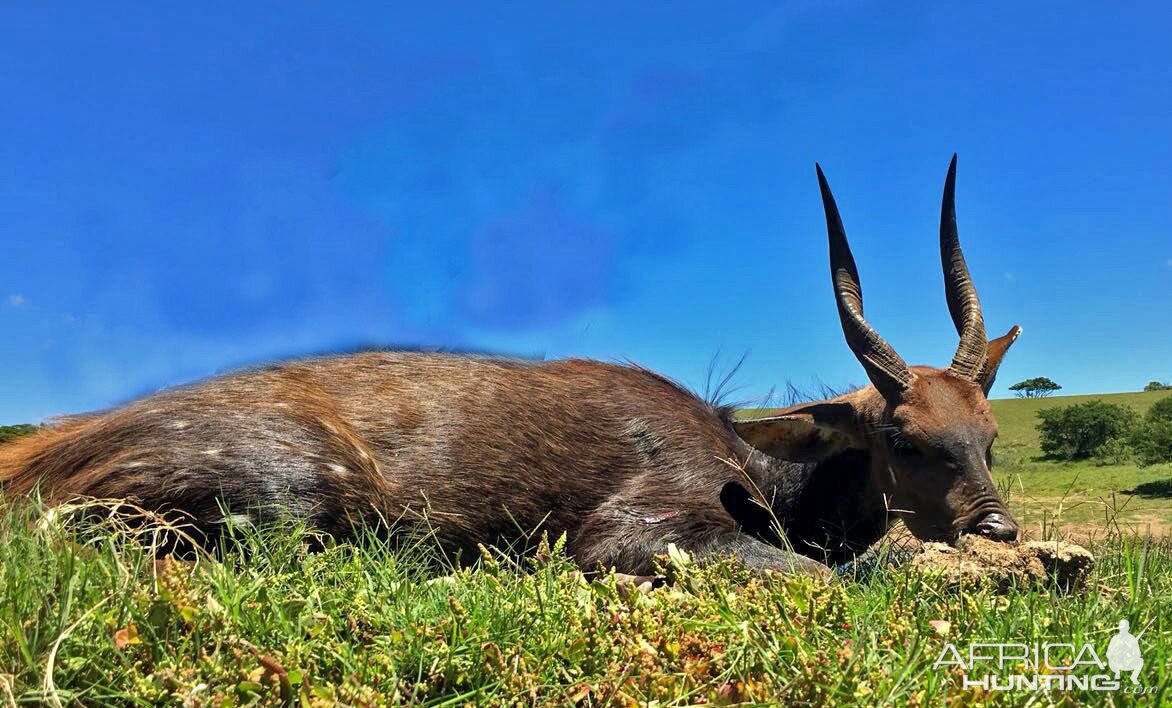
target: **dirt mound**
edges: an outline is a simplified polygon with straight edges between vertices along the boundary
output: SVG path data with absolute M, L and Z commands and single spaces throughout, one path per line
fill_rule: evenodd
M 1061 587 L 1068 590 L 1078 590 L 1084 587 L 1094 565 L 1094 557 L 1088 550 L 1075 544 L 1057 541 L 1033 541 L 1025 543 L 1022 547 L 1037 558 L 1045 568 L 1048 575 Z
M 1084 587 L 1094 562 L 1092 554 L 1081 546 L 1059 541 L 1035 541 L 1014 545 L 995 542 L 978 536 L 962 536 L 955 547 L 940 543 L 925 543 L 921 552 L 912 559 L 912 566 L 921 571 L 939 575 L 947 585 L 956 586 L 991 583 L 1002 591 L 1051 582 L 1068 591 L 1078 590 Z

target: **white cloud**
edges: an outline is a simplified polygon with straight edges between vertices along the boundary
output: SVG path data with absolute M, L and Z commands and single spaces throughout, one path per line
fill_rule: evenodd
M 26 299 L 23 294 L 18 293 L 14 293 L 7 296 L 7 303 L 12 307 L 20 307 L 26 303 Z

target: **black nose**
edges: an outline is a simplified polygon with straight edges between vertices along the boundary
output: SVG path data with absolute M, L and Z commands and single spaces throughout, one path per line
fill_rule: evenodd
M 998 541 L 1007 542 L 1016 540 L 1019 530 L 1017 524 L 1006 515 L 997 512 L 993 512 L 983 517 L 974 527 L 974 531 L 979 535 Z

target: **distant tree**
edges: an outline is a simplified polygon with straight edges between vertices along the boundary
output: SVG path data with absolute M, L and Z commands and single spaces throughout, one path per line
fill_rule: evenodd
M 1172 462 L 1172 395 L 1159 400 L 1149 409 L 1142 422 L 1134 428 L 1130 437 L 1131 446 L 1134 450 L 1140 464 L 1147 465 L 1165 462 Z
M 1059 390 L 1063 387 L 1046 377 L 1036 377 L 1030 379 L 1024 380 L 1009 387 L 1009 391 L 1014 391 L 1018 397 L 1031 398 L 1041 398 L 1049 396 L 1055 391 Z
M 1038 427 L 1042 451 L 1049 457 L 1068 460 L 1085 459 L 1095 456 L 1119 458 L 1121 447 L 1132 435 L 1139 417 L 1135 411 L 1127 407 L 1094 400 L 1086 403 L 1041 410 L 1037 413 L 1040 419 Z
M 25 424 L 19 424 L 21 425 L 0 426 L 0 444 L 16 438 L 34 432 L 37 426 Z
M 1151 381 L 1142 389 L 1146 392 L 1172 390 L 1172 384 L 1160 382 L 1161 381 Z

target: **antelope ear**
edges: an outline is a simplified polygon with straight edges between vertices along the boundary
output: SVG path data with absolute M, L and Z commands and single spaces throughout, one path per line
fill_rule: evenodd
M 987 397 L 994 383 L 998 369 L 1004 356 L 1010 347 L 1022 332 L 1022 327 L 1015 325 L 1004 335 L 988 342 L 987 349 L 987 360 L 978 381 Z
M 789 407 L 766 417 L 735 421 L 734 427 L 739 436 L 752 446 L 773 457 L 794 462 L 811 462 L 823 459 L 843 450 L 862 447 L 862 435 L 855 407 L 847 401 L 821 401 Z

